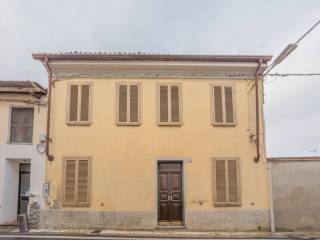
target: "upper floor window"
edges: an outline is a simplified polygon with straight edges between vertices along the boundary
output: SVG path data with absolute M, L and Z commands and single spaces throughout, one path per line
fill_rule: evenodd
M 236 124 L 235 103 L 235 91 L 234 86 L 230 85 L 213 85 L 212 89 L 213 109 L 212 123 L 215 125 L 234 125 Z
M 182 121 L 181 112 L 181 84 L 173 83 L 162 83 L 158 85 L 158 124 L 161 125 L 181 125 Z
M 11 111 L 10 133 L 10 143 L 32 143 L 33 133 L 33 127 L 34 109 L 32 108 L 12 108 Z
M 69 87 L 68 91 L 69 95 L 68 98 L 69 100 L 68 105 L 67 122 L 68 124 L 81 125 L 87 125 L 91 123 L 91 97 L 92 85 L 87 83 L 80 83 L 76 84 L 70 84 Z
M 140 84 L 135 83 L 125 84 L 121 83 L 117 84 L 117 101 L 116 99 L 117 104 L 117 108 L 116 121 L 118 125 L 139 125 L 141 121 L 140 120 Z

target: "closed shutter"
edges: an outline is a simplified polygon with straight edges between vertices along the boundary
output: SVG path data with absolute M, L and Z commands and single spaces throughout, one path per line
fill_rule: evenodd
M 179 106 L 180 108 L 179 101 L 179 87 L 177 86 L 171 86 L 171 121 L 174 122 L 179 122 L 180 120 L 180 111 Z
M 118 121 L 121 122 L 127 122 L 127 85 L 120 85 L 119 88 L 119 109 L 118 111 L 119 117 Z
M 139 120 L 139 92 L 138 85 L 130 85 L 130 122 L 138 122 Z
M 160 122 L 167 122 L 169 121 L 168 116 L 168 86 L 160 86 L 160 107 L 159 105 L 160 109 L 159 113 L 160 115 Z
M 84 204 L 88 204 L 89 202 L 89 161 L 87 160 L 78 160 L 78 181 L 77 188 L 78 186 L 77 193 L 77 201 L 78 205 Z
M 220 86 L 214 86 L 214 122 L 217 123 L 223 123 L 223 110 L 222 93 L 222 87 Z
M 66 160 L 65 163 L 65 174 L 64 193 L 64 204 L 68 205 L 74 205 L 76 202 L 76 160 Z
M 70 92 L 69 97 L 70 95 L 69 106 L 69 121 L 77 121 L 78 107 L 78 85 L 71 85 L 70 88 Z
M 237 161 L 235 160 L 228 160 L 228 182 L 229 198 L 229 202 L 238 202 L 239 200 L 238 180 L 238 174 Z
M 216 178 L 216 199 L 217 203 L 223 203 L 227 201 L 227 195 L 226 186 L 227 188 L 226 179 L 226 171 L 225 161 L 223 160 L 216 160 L 215 164 Z
M 80 121 L 89 121 L 89 93 L 90 95 L 89 89 L 89 85 L 81 85 L 81 104 L 80 117 Z
M 226 119 L 226 123 L 234 123 L 234 117 L 233 100 L 233 92 L 232 87 L 228 86 L 229 87 L 224 87 L 225 93 L 225 109 Z

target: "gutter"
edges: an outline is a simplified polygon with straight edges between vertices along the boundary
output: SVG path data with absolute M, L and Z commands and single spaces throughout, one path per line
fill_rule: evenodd
M 260 58 L 258 67 L 255 74 L 255 88 L 256 106 L 256 156 L 254 159 L 255 162 L 258 163 L 260 159 L 260 109 L 259 92 L 259 88 L 260 72 L 262 64 L 262 58 Z
M 47 120 L 47 136 L 46 151 L 46 155 L 49 161 L 53 161 L 54 157 L 53 155 L 50 155 L 50 146 L 49 146 L 51 141 L 50 134 L 50 125 L 51 107 L 51 98 L 52 84 L 53 86 L 52 79 L 52 70 L 48 62 L 48 57 L 45 57 L 44 62 L 43 62 L 46 66 L 48 73 L 48 101 Z

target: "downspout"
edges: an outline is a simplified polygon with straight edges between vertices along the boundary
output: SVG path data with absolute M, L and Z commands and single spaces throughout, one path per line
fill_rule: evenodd
M 272 178 L 272 162 L 273 161 L 269 160 L 267 162 L 268 175 L 269 181 L 269 208 L 270 222 L 271 232 L 274 233 L 275 231 L 274 211 L 273 200 L 273 195 Z
M 50 148 L 49 146 L 51 141 L 50 134 L 50 125 L 51 107 L 51 100 L 52 82 L 52 70 L 48 62 L 48 57 L 46 56 L 44 62 L 48 71 L 48 102 L 47 119 L 47 136 L 46 151 L 46 155 L 49 161 L 53 161 L 54 157 L 53 155 L 50 155 Z
M 262 63 L 262 59 L 260 58 L 258 67 L 255 74 L 255 88 L 256 106 L 256 156 L 254 159 L 255 162 L 258 163 L 260 159 L 260 111 L 259 104 L 260 106 L 259 95 L 259 87 L 260 71 Z

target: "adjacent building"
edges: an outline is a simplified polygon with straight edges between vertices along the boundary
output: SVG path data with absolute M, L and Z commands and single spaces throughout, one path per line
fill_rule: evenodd
M 277 231 L 311 231 L 315 232 L 320 230 L 320 207 L 319 203 L 320 199 L 320 157 L 316 156 L 312 157 L 286 157 L 268 158 L 269 164 L 270 164 L 272 192 L 274 209 L 274 216 L 275 226 Z
M 30 217 L 30 222 L 32 226 L 37 225 L 39 210 L 44 207 L 44 200 L 42 197 L 42 188 L 45 177 L 45 163 L 46 159 L 44 153 L 45 143 L 47 104 L 46 95 L 47 91 L 42 86 L 35 82 L 27 81 L 0 81 L 0 224 L 11 224 L 16 222 L 18 214 L 29 213 Z
M 45 210 L 41 211 L 41 228 L 94 228 L 117 229 L 150 229 L 172 227 L 180 227 L 192 230 L 270 230 L 268 179 L 264 130 L 262 73 L 267 67 L 270 56 L 165 55 L 149 54 L 66 53 L 52 54 L 33 54 L 34 59 L 41 61 L 49 73 L 49 124 L 46 170 L 46 180 L 49 192 Z M 39 130 L 33 136 L 33 143 L 38 142 Z M 10 155 L 9 159 L 17 158 Z

